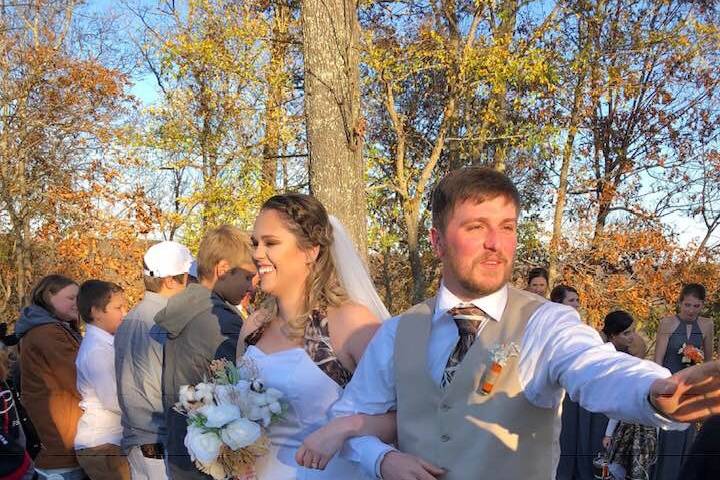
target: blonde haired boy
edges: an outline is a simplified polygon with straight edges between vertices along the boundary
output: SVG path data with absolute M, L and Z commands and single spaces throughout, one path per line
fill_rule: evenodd
M 256 272 L 252 259 L 252 247 L 249 236 L 235 227 L 224 225 L 208 232 L 201 242 L 197 256 L 198 283 L 189 285 L 183 292 L 170 299 L 166 308 L 155 317 L 155 322 L 168 333 L 164 348 L 163 377 L 163 403 L 165 411 L 167 428 L 167 442 L 166 446 L 170 477 L 177 480 L 209 478 L 195 468 L 184 445 L 187 419 L 172 409 L 178 400 L 179 386 L 201 382 L 206 375 L 209 364 L 216 359 L 224 358 L 234 362 L 236 345 L 243 320 L 241 314 L 234 305 L 242 303 L 253 291 Z

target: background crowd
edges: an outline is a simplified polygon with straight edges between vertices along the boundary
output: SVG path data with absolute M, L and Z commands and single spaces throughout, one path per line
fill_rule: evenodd
M 47 275 L 36 284 L 12 334 L 4 336 L 0 370 L 3 407 L 0 479 L 164 479 L 205 478 L 193 465 L 184 443 L 186 419 L 174 409 L 181 386 L 201 381 L 211 360 L 223 357 L 235 362 L 238 337 L 249 312 L 260 306 L 254 292 L 262 265 L 247 233 L 226 225 L 209 231 L 201 242 L 195 260 L 187 247 L 172 241 L 158 242 L 146 251 L 141 265 L 145 289 L 144 298 L 129 311 L 123 288 L 114 283 L 94 278 L 81 283 L 61 275 Z M 591 479 L 604 464 L 616 479 L 675 480 L 679 478 L 702 478 L 718 466 L 717 445 L 718 420 L 711 419 L 698 431 L 695 425 L 684 431 L 659 432 L 654 428 L 620 422 L 585 410 L 566 396 L 562 409 L 561 454 L 556 480 Z M 679 293 L 676 312 L 662 319 L 655 343 L 654 360 L 674 373 L 692 364 L 678 352 L 692 344 L 706 360 L 713 358 L 713 322 L 701 316 L 707 294 L 701 284 L 686 284 Z M 649 354 L 645 340 L 635 331 L 636 321 L 627 311 L 613 310 L 605 316 L 601 333 L 609 348 L 644 358 Z M 579 309 L 583 300 L 571 285 L 555 285 L 549 300 Z M 527 289 L 543 298 L 549 293 L 548 272 L 536 267 L 527 276 Z M 325 373 L 341 386 L 353 375 L 334 357 Z M 310 322 L 322 339 L 324 324 Z M 245 339 L 247 346 L 257 340 Z
M 557 474 L 557 480 L 593 479 L 597 473 L 599 465 L 607 464 L 609 472 L 614 478 L 672 480 L 683 478 L 683 464 L 687 472 L 713 457 L 706 452 L 691 454 L 697 435 L 696 424 L 683 431 L 663 431 L 653 428 L 621 422 L 585 410 L 566 396 L 563 405 L 562 429 L 560 438 L 562 454 Z M 655 341 L 653 360 L 674 373 L 696 362 L 683 362 L 682 348 L 689 344 L 700 350 L 704 359 L 713 359 L 714 326 L 712 320 L 701 316 L 706 299 L 706 288 L 700 284 L 686 284 L 679 294 L 676 313 L 662 318 Z M 617 350 L 642 358 L 648 357 L 650 352 L 645 341 L 637 332 L 635 319 L 627 311 L 615 310 L 605 316 L 601 333 L 604 339 Z M 550 293 L 550 300 L 580 309 L 581 300 L 576 289 L 571 286 L 561 284 L 554 287 Z M 526 289 L 544 297 L 548 292 L 548 272 L 543 268 L 534 268 L 528 273 Z M 717 443 L 712 448 L 716 455 L 720 450 Z M 697 448 L 707 448 L 699 440 Z M 717 429 L 710 424 L 708 430 Z M 711 435 L 705 431 L 704 437 Z

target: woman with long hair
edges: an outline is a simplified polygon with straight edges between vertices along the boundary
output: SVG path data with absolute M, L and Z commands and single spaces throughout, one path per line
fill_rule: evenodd
M 260 288 L 270 299 L 244 323 L 241 334 L 244 340 L 239 343 L 238 359 L 244 352 L 244 359 L 254 362 L 266 384 L 283 392 L 289 408 L 282 419 L 269 427 L 271 451 L 256 464 L 256 475 L 260 480 L 323 479 L 356 479 L 365 477 L 358 466 L 336 456 L 324 459 L 310 451 L 296 462 L 296 454 L 308 434 L 328 423 L 330 407 L 339 399 L 366 347 L 382 320 L 389 316 L 376 293 L 363 264 L 337 221 L 332 222 L 321 203 L 309 195 L 287 194 L 273 197 L 265 202 L 255 222 L 253 233 L 254 258 L 260 278 Z
M 691 283 L 684 286 L 680 293 L 676 314 L 661 319 L 656 337 L 655 362 L 667 368 L 673 374 L 695 363 L 682 352 L 689 347 L 702 352 L 705 360 L 712 360 L 714 329 L 712 320 L 700 316 L 706 297 L 704 285 Z M 654 476 L 654 480 L 677 480 L 683 462 L 690 450 L 696 431 L 695 426 L 691 425 L 684 431 L 660 431 L 658 443 L 658 458 Z
M 40 280 L 32 291 L 30 304 L 23 309 L 14 333 L 19 339 L 22 401 L 39 436 L 43 446 L 35 461 L 40 478 L 54 474 L 66 480 L 84 479 L 85 475 L 77 462 L 74 444 L 78 422 L 82 412 L 79 406 L 80 398 L 77 390 L 75 362 L 81 339 L 78 329 L 78 312 L 76 301 L 79 287 L 72 279 L 59 275 L 49 275 Z
M 608 459 L 611 472 L 617 480 L 625 479 L 630 480 L 649 480 L 652 466 L 656 459 L 657 432 L 655 428 L 610 419 L 602 445 L 609 450 Z M 634 319 L 628 312 L 617 310 L 608 314 L 604 319 L 603 333 L 606 339 L 619 351 L 629 353 L 637 335 L 635 331 Z

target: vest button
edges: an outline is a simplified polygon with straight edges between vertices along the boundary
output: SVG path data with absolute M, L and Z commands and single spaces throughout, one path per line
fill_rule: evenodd
M 450 440 L 450 436 L 446 434 L 444 434 L 440 436 L 442 442 L 448 442 Z

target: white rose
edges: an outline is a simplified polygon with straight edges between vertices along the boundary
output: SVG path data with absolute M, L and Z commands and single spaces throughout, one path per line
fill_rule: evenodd
M 201 428 L 190 425 L 184 440 L 184 443 L 192 459 L 200 462 L 204 464 L 211 464 L 216 461 L 219 455 L 222 442 L 219 436 L 212 432 L 206 432 Z
M 256 423 L 243 418 L 240 418 L 227 425 L 221 432 L 221 438 L 231 449 L 235 451 L 253 444 L 258 440 L 261 434 L 261 427 Z
M 205 425 L 209 428 L 220 428 L 242 416 L 239 406 L 230 404 L 232 405 L 206 405 L 200 408 L 198 412 L 206 417 Z

